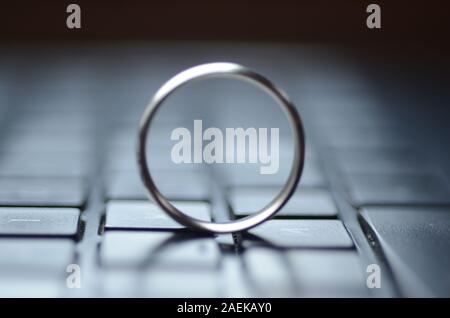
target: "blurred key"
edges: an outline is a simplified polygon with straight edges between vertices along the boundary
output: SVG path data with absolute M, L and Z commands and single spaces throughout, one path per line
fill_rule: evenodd
M 242 279 L 246 281 L 248 285 L 252 288 L 254 293 L 260 297 L 294 297 L 297 293 L 297 287 L 294 280 L 292 278 L 292 273 L 287 261 L 280 252 L 274 249 L 256 247 L 252 247 L 245 251 L 243 255 L 243 259 L 246 271 L 242 275 Z M 264 267 L 260 265 L 264 263 Z
M 82 132 L 91 129 L 97 125 L 92 112 L 88 110 L 81 111 L 79 108 L 75 110 L 59 110 L 45 111 L 41 109 L 28 109 L 20 113 L 20 117 L 13 124 L 13 128 L 16 130 L 28 131 L 49 132 L 67 131 Z
M 12 152 L 0 152 L 0 176 L 41 177 L 77 177 L 86 176 L 90 168 L 91 158 L 80 153 L 76 152 L 49 152 L 16 151 Z
M 93 149 L 95 137 L 93 133 L 89 134 L 85 132 L 76 132 L 78 133 L 63 131 L 54 132 L 50 131 L 45 132 L 39 131 L 7 131 L 4 139 L 0 145 L 1 150 L 6 152 L 9 151 L 16 152 L 20 151 L 37 152 L 50 152 L 54 151 L 63 152 L 65 151 L 80 152 L 86 153 Z
M 248 283 L 255 289 L 258 296 L 263 297 L 367 297 L 368 294 L 358 257 L 355 251 L 339 250 L 290 250 L 286 252 L 268 248 L 252 247 L 244 252 L 244 260 L 247 270 L 246 274 Z
M 217 244 L 213 238 L 205 237 L 191 237 L 190 239 L 168 231 L 150 232 L 131 232 L 116 231 L 112 232 L 106 232 L 101 247 L 101 263 L 108 267 L 138 268 L 149 269 L 154 267 L 187 269 L 188 268 L 214 268 L 218 265 L 219 257 L 219 250 Z
M 213 270 L 203 270 L 202 267 L 195 269 L 191 269 L 187 268 L 173 271 L 165 270 L 154 271 L 148 274 L 145 279 L 145 284 L 150 287 L 147 294 L 151 297 L 167 297 L 171 298 L 175 297 L 190 298 L 220 297 L 221 285 L 219 284 L 220 272 Z
M 135 146 L 133 143 L 132 147 L 116 147 L 108 150 L 107 158 L 104 169 L 106 173 L 113 172 L 129 172 L 138 173 L 138 164 L 136 160 Z M 192 165 L 188 164 L 182 165 L 173 163 L 170 153 L 171 148 L 151 144 L 148 147 L 148 153 L 151 154 L 151 159 L 149 162 L 149 167 L 152 172 L 159 170 L 195 170 Z
M 420 142 L 424 141 L 417 138 L 411 138 L 411 133 L 404 130 L 401 126 L 395 127 L 383 127 L 353 126 L 346 124 L 348 125 L 336 125 L 328 127 L 320 127 L 325 132 L 326 136 L 324 139 L 328 145 L 339 147 L 415 147 Z
M 0 273 L 0 298 L 56 298 L 67 297 L 65 294 L 68 290 L 66 283 L 67 276 L 63 275 L 59 275 L 59 277 L 43 274 L 40 272 L 27 271 L 22 273 L 19 275 L 12 275 L 8 272 L 4 273 Z
M 220 284 L 220 278 L 216 270 L 206 270 L 200 266 L 199 268 L 180 268 L 176 269 L 166 268 L 153 268 L 149 270 L 144 270 L 110 269 L 104 268 L 101 272 L 101 297 L 147 297 L 164 298 L 168 297 L 172 298 L 177 297 L 183 298 L 210 297 L 220 297 L 220 291 L 222 286 Z
M 349 195 L 352 204 L 358 207 L 368 205 L 435 205 L 450 204 L 450 189 L 448 185 L 445 181 L 433 174 L 407 174 L 393 173 L 391 174 L 353 174 L 348 177 L 349 181 Z
M 270 220 L 250 230 L 249 233 L 258 237 L 261 241 L 256 241 L 253 243 L 266 245 L 265 241 L 278 247 L 287 248 L 349 248 L 353 247 L 353 243 L 342 222 L 338 220 Z
M 330 195 L 326 190 L 315 188 L 300 188 L 293 195 L 288 202 L 275 216 L 304 216 L 327 217 L 335 217 L 337 213 L 337 209 Z M 229 200 L 234 214 L 238 216 L 243 216 L 251 214 L 264 207 L 280 190 L 280 188 L 262 187 L 235 187 L 230 191 Z
M 13 272 L 19 272 L 25 270 L 33 270 L 37 274 L 40 272 L 45 272 L 49 274 L 64 274 L 67 266 L 74 262 L 75 252 L 75 245 L 73 241 L 68 239 L 28 238 L 0 238 L 0 267 L 3 273 L 7 271 L 11 274 Z
M 411 173 L 415 174 L 430 170 L 431 168 L 429 163 L 424 155 L 411 148 L 387 148 L 383 147 L 375 148 L 343 148 L 331 149 L 337 158 L 339 165 L 345 173 Z
M 264 184 L 275 185 L 283 185 L 288 177 L 291 162 L 282 165 L 280 163 L 280 170 L 275 174 L 269 175 L 271 174 L 264 175 L 260 174 L 256 165 L 246 164 L 223 166 L 217 168 L 222 182 L 229 186 L 252 186 Z M 317 161 L 317 159 L 309 158 L 305 158 L 305 164 L 301 179 L 299 182 L 300 186 L 309 187 L 307 186 L 315 187 L 324 186 L 325 182 L 324 177 Z
M 167 215 L 160 207 L 149 201 L 110 201 L 107 203 L 105 229 L 180 229 L 184 227 Z M 211 221 L 209 204 L 202 202 L 185 202 L 179 201 L 177 202 L 172 202 L 176 207 L 188 215 L 204 221 Z
M 175 200 L 205 200 L 209 199 L 210 193 L 210 181 L 208 175 L 199 171 L 187 170 L 189 171 L 158 171 L 153 174 L 154 179 L 159 189 L 167 198 Z M 107 199 L 118 200 L 148 200 L 148 195 L 137 172 L 119 172 L 108 175 L 106 183 L 106 195 Z
M 404 295 L 408 297 L 428 297 L 433 296 L 450 297 L 450 281 L 449 277 L 450 259 L 450 208 L 418 207 L 371 207 L 362 209 L 362 218 L 363 226 L 369 239 L 380 247 L 396 278 Z
M 0 178 L 0 205 L 5 206 L 46 206 L 50 207 L 54 206 L 75 207 L 79 207 L 83 205 L 86 199 L 85 185 L 82 179 L 68 178 Z
M 78 233 L 80 212 L 78 209 L 68 208 L 0 208 L 0 235 L 7 236 L 74 236 Z
M 287 252 L 287 257 L 298 285 L 299 294 L 308 297 L 366 297 L 370 296 L 366 283 L 366 279 L 364 269 L 361 265 L 356 251 L 342 250 L 323 251 L 317 250 L 300 251 L 298 250 L 291 250 Z

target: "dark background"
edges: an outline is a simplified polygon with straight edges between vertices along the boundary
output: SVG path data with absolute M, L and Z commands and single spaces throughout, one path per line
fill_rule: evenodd
M 15 1 L 8 4 L 3 2 L 0 6 L 0 39 L 4 42 L 61 41 L 160 40 L 280 41 L 314 43 L 410 45 L 414 44 L 421 47 L 448 48 L 450 24 L 449 1 L 368 1 L 348 0 L 332 1 L 328 0 L 310 1 L 278 0 L 280 1 L 254 0 L 187 1 L 177 0 L 155 1 L 129 0 L 115 1 L 94 0 L 47 1 Z M 70 30 L 66 28 L 66 8 L 69 3 L 78 3 L 82 10 L 82 29 Z M 382 10 L 382 30 L 369 30 L 365 23 L 367 15 L 366 8 L 369 3 L 378 3 Z

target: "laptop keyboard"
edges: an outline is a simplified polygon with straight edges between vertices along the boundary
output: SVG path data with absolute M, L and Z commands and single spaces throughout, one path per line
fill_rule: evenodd
M 279 45 L 275 49 L 258 44 L 233 46 L 224 44 L 192 46 L 168 43 L 164 46 L 53 48 L 41 47 L 25 52 L 13 48 L 1 50 L 0 71 L 0 296 L 74 297 L 78 296 L 123 297 L 336 297 L 450 296 L 450 283 L 447 272 L 450 265 L 450 199 L 448 138 L 449 94 L 445 87 L 430 87 L 414 78 L 405 79 L 400 70 L 391 74 L 387 69 L 372 68 L 368 73 L 365 58 L 347 59 L 323 49 Z M 283 209 L 272 219 L 244 233 L 217 236 L 192 233 L 174 221 L 150 201 L 140 179 L 135 158 L 135 147 L 138 120 L 150 97 L 162 83 L 177 72 L 190 66 L 214 60 L 230 60 L 252 67 L 285 88 L 298 107 L 305 125 L 307 142 L 305 167 L 298 189 Z M 185 212 L 200 219 L 220 221 L 249 215 L 261 208 L 274 196 L 284 182 L 289 165 L 280 166 L 281 174 L 268 181 L 247 165 L 228 167 L 214 171 L 192 167 L 173 169 L 169 157 L 163 155 L 174 121 L 183 119 L 190 109 L 166 114 L 152 131 L 152 171 L 161 191 Z M 372 263 L 381 267 L 381 289 L 366 286 L 367 268 Z M 70 263 L 80 267 L 82 280 L 81 288 L 67 288 Z M 374 80 L 369 76 L 389 76 L 392 87 Z M 231 106 L 220 110 L 219 118 L 234 117 Z M 262 111 L 260 117 L 265 126 L 271 126 L 271 117 Z M 255 115 L 241 113 L 236 120 L 242 121 Z M 206 100 L 220 91 L 204 92 Z M 224 92 L 216 103 L 227 103 Z M 201 98 L 192 92 L 191 104 Z

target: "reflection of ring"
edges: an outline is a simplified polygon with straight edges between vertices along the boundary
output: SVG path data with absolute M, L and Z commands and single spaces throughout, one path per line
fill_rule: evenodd
M 216 233 L 231 233 L 246 230 L 258 225 L 271 217 L 283 207 L 295 190 L 303 169 L 304 159 L 304 133 L 300 118 L 293 104 L 284 93 L 273 85 L 269 80 L 245 67 L 230 63 L 212 63 L 198 66 L 188 69 L 176 75 L 163 85 L 156 93 L 146 108 L 140 121 L 137 152 L 137 158 L 142 180 L 152 198 L 168 215 L 181 224 L 191 229 Z M 205 79 L 209 77 L 227 77 L 246 81 L 251 83 L 265 91 L 277 102 L 284 112 L 289 122 L 293 132 L 294 150 L 294 157 L 290 173 L 286 183 L 276 197 L 260 211 L 244 218 L 224 223 L 217 223 L 209 222 L 190 217 L 173 206 L 161 193 L 156 186 L 152 178 L 148 167 L 146 155 L 146 144 L 148 131 L 151 122 L 161 104 L 178 88 L 193 80 Z

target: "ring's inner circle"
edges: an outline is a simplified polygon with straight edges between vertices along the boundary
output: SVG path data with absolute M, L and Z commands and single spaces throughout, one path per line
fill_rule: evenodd
M 209 222 L 224 222 L 240 219 L 258 212 L 269 204 L 281 190 L 288 178 L 294 156 L 293 133 L 286 115 L 273 98 L 260 88 L 240 80 L 228 77 L 215 77 L 192 81 L 178 88 L 160 104 L 151 121 L 146 142 L 146 154 L 148 167 L 154 184 L 162 195 L 180 212 L 194 219 Z

